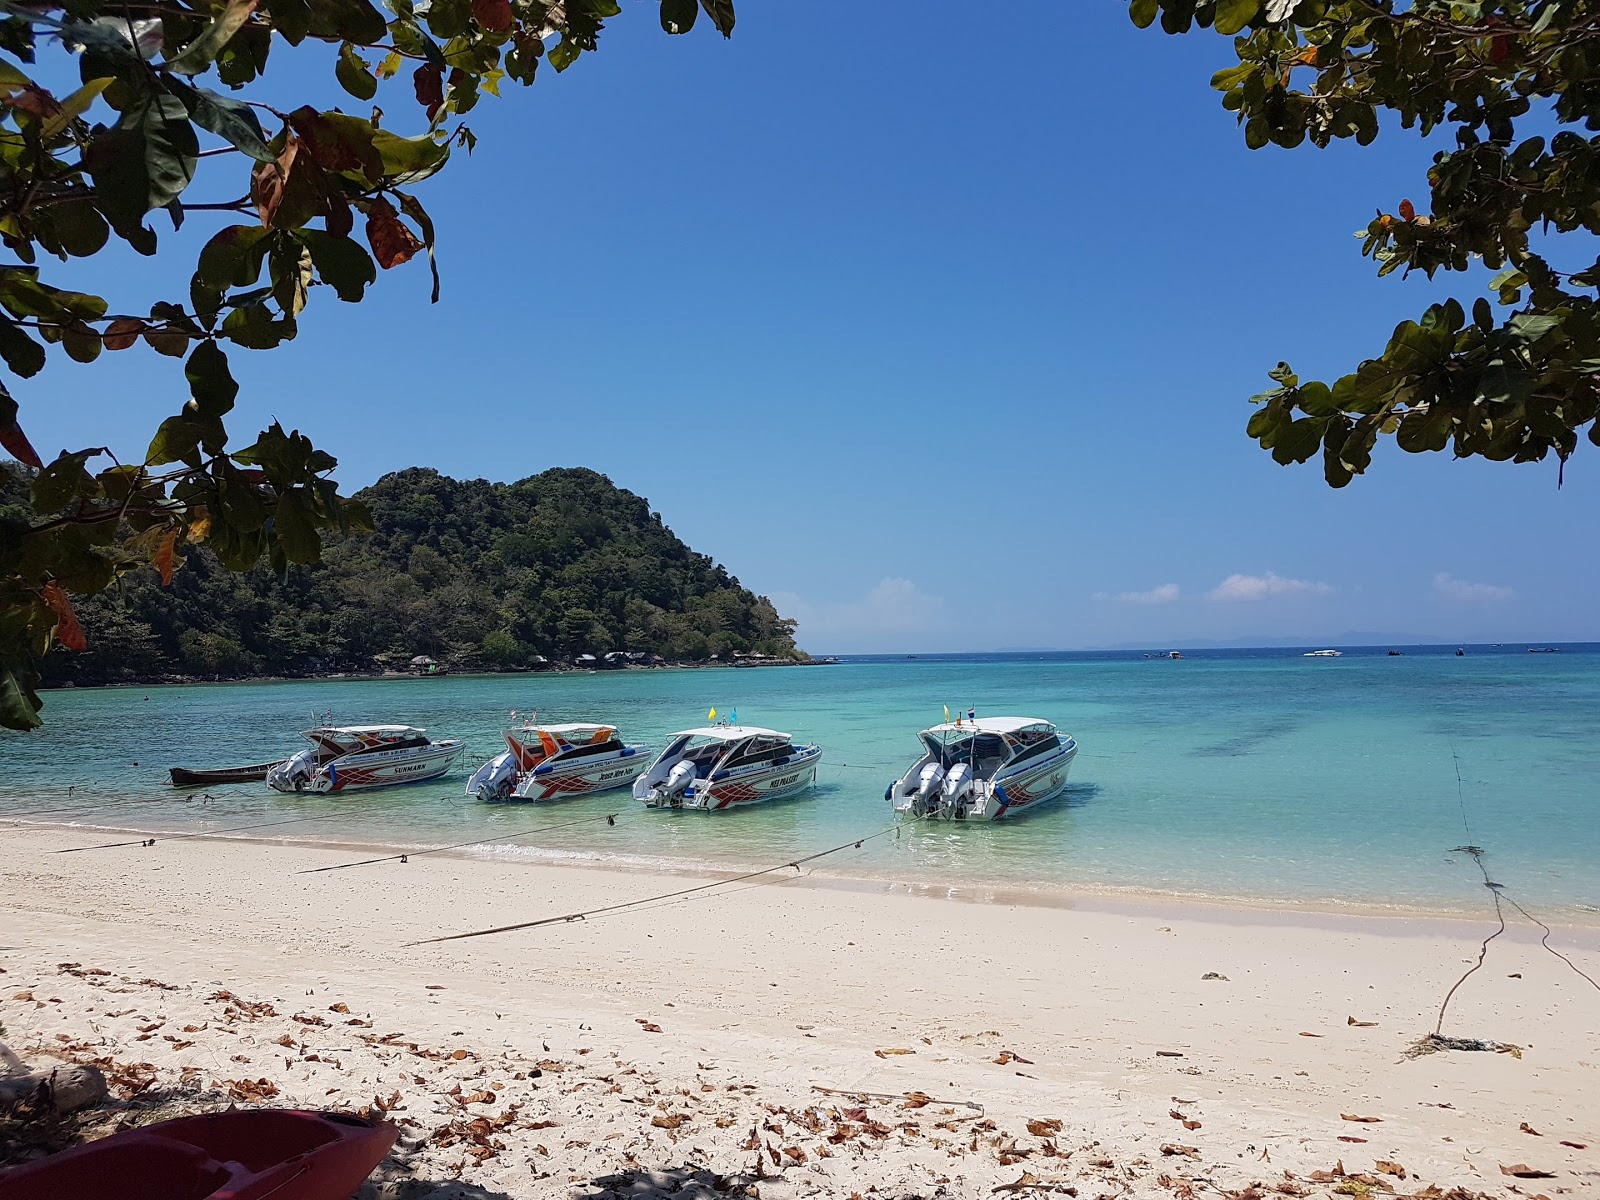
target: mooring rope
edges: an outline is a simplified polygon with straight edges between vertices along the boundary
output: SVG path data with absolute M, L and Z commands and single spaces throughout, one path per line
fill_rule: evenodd
M 196 830 L 187 832 L 146 834 L 133 840 L 62 849 L 52 852 L 60 854 L 137 845 L 144 846 L 154 845 L 158 840 L 175 841 L 198 837 L 212 837 L 237 832 L 324 820 L 347 814 L 341 812 L 333 812 L 313 816 L 205 830 Z
M 593 823 L 603 820 L 614 827 L 618 813 L 607 814 L 537 827 L 519 832 L 498 833 L 489 837 L 444 846 L 440 846 L 376 857 L 357 861 L 302 870 L 295 874 L 320 873 L 397 860 L 405 861 L 413 857 L 524 837 L 537 833 Z
M 799 870 L 801 865 L 852 848 L 858 849 L 867 842 L 891 833 L 898 834 L 903 828 L 925 819 L 925 815 L 900 822 L 863 837 L 774 866 L 674 891 L 569 914 L 485 929 L 424 939 L 403 944 L 408 947 L 462 940 L 583 920 L 596 916 L 636 908 L 658 902 L 695 894 L 791 869 Z

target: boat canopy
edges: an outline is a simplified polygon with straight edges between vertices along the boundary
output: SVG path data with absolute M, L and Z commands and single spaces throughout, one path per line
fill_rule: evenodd
M 1055 732 L 1055 727 L 1051 722 L 1038 718 L 1006 716 L 994 717 L 983 717 L 941 724 L 925 730 L 926 734 L 936 735 L 952 733 L 968 737 L 975 733 L 1014 734 L 1026 731 Z
M 341 727 L 320 727 L 304 731 L 302 736 L 328 751 L 347 753 L 365 749 L 402 743 L 409 745 L 426 743 L 425 729 L 402 725 L 366 725 Z
M 592 738 L 597 732 L 613 736 L 617 731 L 617 726 L 593 723 L 558 723 L 538 725 L 527 724 L 514 728 L 511 733 L 536 733 L 541 730 L 554 735 L 572 738 L 588 735 Z
M 673 740 L 698 737 L 713 741 L 731 742 L 757 736 L 780 739 L 786 742 L 792 740 L 792 735 L 761 727 L 732 725 L 728 726 L 710 726 L 681 731 L 673 735 Z

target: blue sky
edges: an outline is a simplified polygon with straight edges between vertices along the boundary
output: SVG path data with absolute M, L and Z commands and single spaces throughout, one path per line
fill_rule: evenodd
M 413 463 L 461 477 L 513 480 L 554 465 L 589 465 L 650 500 L 676 532 L 801 620 L 801 643 L 816 652 L 986 649 L 1384 631 L 1449 640 L 1598 638 L 1592 535 L 1599 453 L 1580 451 L 1558 492 L 1555 467 L 1460 463 L 1380 448 L 1372 474 L 1334 493 L 1315 467 L 1279 468 L 1243 434 L 1250 396 L 1281 357 L 1306 377 L 1332 378 L 1380 348 L 1394 325 L 1462 281 L 1378 280 L 1351 233 L 1407 195 L 1423 205 L 1429 147 L 1391 126 L 1373 147 L 1249 151 L 1207 81 L 1231 56 L 1224 38 L 1134 30 L 1121 3 L 1022 5 L 976 36 L 969 6 L 800 5 L 743 4 L 735 37 L 661 35 L 652 4 L 627 3 L 593 56 L 471 113 L 480 146 L 420 190 L 439 227 L 444 300 L 431 307 L 421 260 L 387 274 L 359 307 L 317 295 L 297 341 L 271 353 L 232 352 L 244 392 L 231 426 L 244 438 L 274 416 L 336 453 L 349 488 Z M 44 453 L 94 440 L 137 458 L 157 423 L 185 399 L 180 369 L 141 347 L 81 368 L 62 360 L 17 389 L 24 426 Z M 195 219 L 178 240 L 181 271 L 125 255 L 70 276 L 133 308 L 158 278 L 181 296 L 193 254 L 212 228 Z M 282 55 L 273 62 L 284 96 L 332 84 Z M 383 103 L 393 128 L 410 119 L 409 81 Z

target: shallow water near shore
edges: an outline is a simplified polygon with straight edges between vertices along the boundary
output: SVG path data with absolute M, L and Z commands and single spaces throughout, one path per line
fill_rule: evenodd
M 983 715 L 1020 714 L 1051 719 L 1081 743 L 1066 801 L 994 826 L 917 825 L 818 861 L 818 871 L 1009 895 L 1064 888 L 1433 912 L 1480 912 L 1488 905 L 1481 872 L 1456 846 L 1481 845 L 1491 877 L 1546 920 L 1600 924 L 1600 791 L 1592 769 L 1600 734 L 1600 646 L 1564 646 L 1561 653 L 1531 655 L 1521 646 L 1494 648 L 1347 651 L 1341 659 L 1304 659 L 1296 649 L 1194 651 L 1178 662 L 1122 652 L 850 659 L 836 666 L 262 683 L 49 692 L 44 729 L 32 735 L 0 734 L 0 816 L 173 834 L 240 829 L 234 836 L 418 847 L 491 839 L 475 853 L 664 866 L 767 866 L 869 835 L 892 824 L 883 790 L 917 754 L 916 730 L 971 704 Z M 825 747 L 816 790 L 804 798 L 718 815 L 645 811 L 624 791 L 545 805 L 482 805 L 461 794 L 470 768 L 497 751 L 511 708 L 549 720 L 605 720 L 655 750 L 672 731 L 702 723 L 711 704 Z M 298 731 L 329 708 L 339 723 L 406 722 L 468 742 L 461 768 L 445 781 L 343 796 L 277 796 L 260 783 L 183 793 L 166 786 L 166 769 L 258 762 L 298 749 Z

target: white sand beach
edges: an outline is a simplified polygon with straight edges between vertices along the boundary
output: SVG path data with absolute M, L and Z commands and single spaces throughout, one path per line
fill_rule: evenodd
M 638 911 L 464 941 L 407 947 L 423 937 L 551 916 L 671 890 L 683 877 L 438 856 L 317 874 L 295 872 L 363 857 L 343 849 L 195 839 L 67 855 L 52 852 L 86 842 L 82 829 L 7 827 L 0 859 L 0 1021 L 7 1044 L 31 1062 L 102 1061 L 120 1099 L 97 1130 L 233 1103 L 389 1109 L 402 1141 L 368 1189 L 373 1196 L 462 1200 L 601 1195 L 966 1197 L 1052 1192 L 1083 1197 L 1423 1194 L 1596 1195 L 1600 1176 L 1600 993 L 1538 944 L 1538 930 L 1519 917 L 1452 1001 L 1444 1032 L 1517 1046 L 1519 1052 L 1449 1052 L 1406 1058 L 1405 1049 L 1433 1029 L 1444 993 L 1475 959 L 1493 924 L 1150 903 L 1113 906 L 1089 899 L 1038 908 L 824 886 L 813 878 L 752 885 Z M 1600 978 L 1600 935 L 1558 928 L 1552 943 Z

